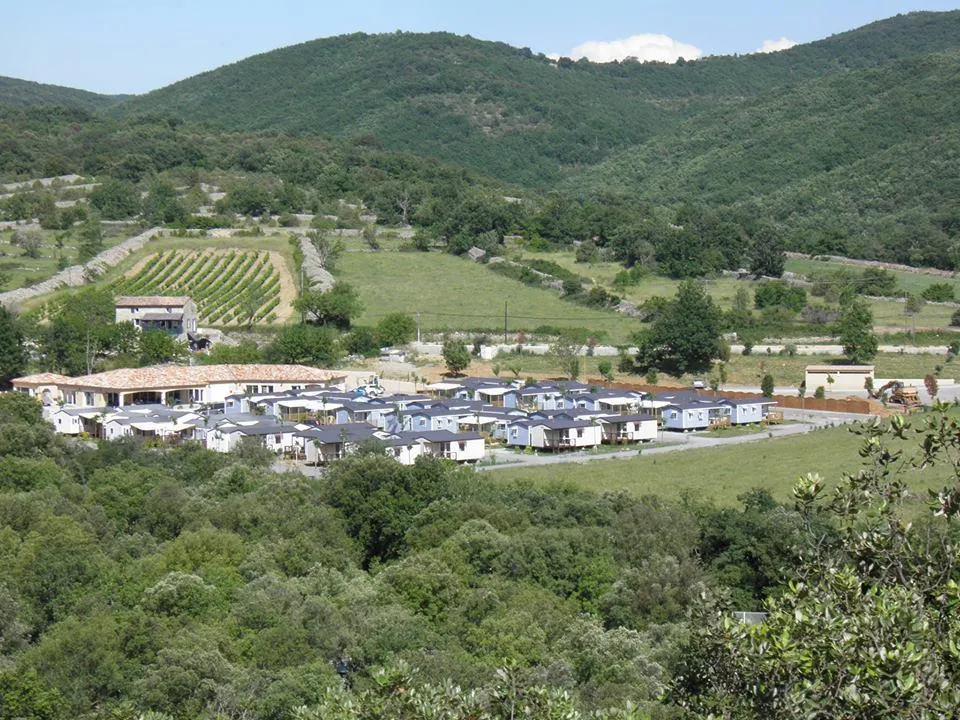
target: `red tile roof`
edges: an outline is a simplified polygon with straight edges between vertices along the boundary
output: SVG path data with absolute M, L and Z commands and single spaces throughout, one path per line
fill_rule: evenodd
M 35 374 L 17 378 L 12 381 L 14 385 L 24 386 L 57 385 L 72 381 L 74 379 L 67 376 L 49 372 Z
M 74 378 L 67 378 L 61 384 L 72 388 L 95 389 L 111 391 L 125 391 L 170 388 L 196 387 L 216 383 L 267 383 L 272 382 L 306 384 L 324 383 L 338 377 L 330 371 L 302 365 L 232 364 L 228 365 L 203 365 L 191 366 L 169 365 L 120 369 Z

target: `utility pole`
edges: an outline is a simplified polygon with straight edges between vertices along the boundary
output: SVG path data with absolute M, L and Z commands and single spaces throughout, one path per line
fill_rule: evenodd
M 507 344 L 508 324 L 508 302 L 506 299 L 504 302 L 504 335 L 503 340 L 504 344 Z
M 419 310 L 417 313 L 417 343 L 420 344 L 421 342 L 421 313 Z

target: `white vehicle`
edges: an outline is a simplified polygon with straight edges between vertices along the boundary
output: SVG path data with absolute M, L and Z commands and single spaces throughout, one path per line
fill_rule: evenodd
M 364 384 L 358 385 L 357 392 L 368 397 L 379 397 L 384 394 L 384 390 L 381 384 L 378 376 L 374 375 L 369 378 Z

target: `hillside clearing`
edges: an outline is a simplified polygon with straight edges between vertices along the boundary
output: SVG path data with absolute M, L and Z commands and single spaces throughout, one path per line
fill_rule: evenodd
M 421 313 L 421 327 L 429 332 L 468 331 L 503 332 L 505 300 L 507 304 L 509 342 L 515 342 L 517 330 L 529 332 L 539 327 L 587 327 L 607 342 L 627 344 L 632 333 L 641 328 L 637 320 L 609 311 L 594 310 L 561 300 L 556 291 L 528 286 L 492 272 L 485 267 L 455 256 L 438 253 L 382 253 L 346 253 L 338 263 L 336 276 L 359 289 L 364 311 L 358 322 L 362 324 L 374 324 L 387 314 L 395 312 Z

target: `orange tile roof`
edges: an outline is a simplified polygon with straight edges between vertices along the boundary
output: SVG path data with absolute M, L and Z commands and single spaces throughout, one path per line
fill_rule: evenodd
M 226 365 L 199 365 L 195 366 L 167 365 L 120 369 L 73 378 L 68 378 L 62 384 L 72 388 L 97 389 L 112 391 L 124 391 L 148 389 L 195 387 L 216 383 L 275 382 L 310 384 L 326 382 L 337 377 L 330 371 L 302 365 L 230 364 Z
M 143 307 L 151 307 L 182 306 L 191 300 L 188 296 L 121 296 L 116 298 L 115 305 L 118 307 L 126 307 L 130 306 Z
M 47 372 L 25 376 L 12 380 L 13 385 L 29 386 L 34 385 L 57 385 L 72 381 L 74 379 L 67 376 L 55 373 Z

